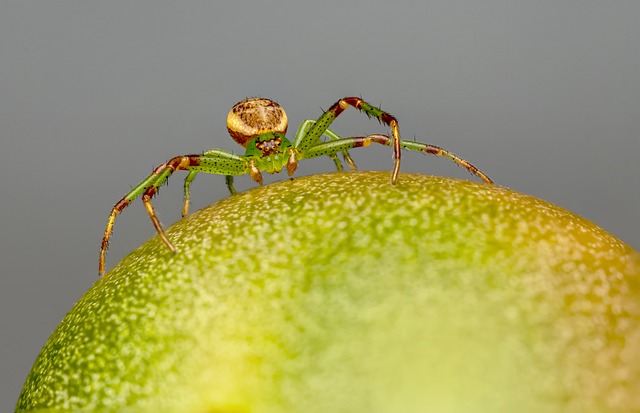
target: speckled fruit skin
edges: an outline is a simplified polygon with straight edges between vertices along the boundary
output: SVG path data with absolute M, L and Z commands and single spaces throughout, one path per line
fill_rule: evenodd
M 97 281 L 60 324 L 36 360 L 18 402 L 18 411 L 235 413 L 242 412 L 447 412 L 640 412 L 640 255 L 615 237 L 582 218 L 546 202 L 495 185 L 402 173 L 397 186 L 390 186 L 388 173 L 351 172 L 296 178 L 229 197 L 174 224 L 167 232 L 180 251 L 173 256 L 156 236 L 144 244 Z M 120 228 L 117 236 L 126 236 L 126 229 Z

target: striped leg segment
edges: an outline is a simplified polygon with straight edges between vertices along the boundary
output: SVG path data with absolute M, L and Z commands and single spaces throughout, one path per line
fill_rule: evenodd
M 109 239 L 112 232 L 116 217 L 123 210 L 128 206 L 137 195 L 133 197 L 128 196 L 131 192 L 129 194 L 116 203 L 112 209 L 107 222 L 104 234 L 102 240 L 100 251 L 99 264 L 99 276 L 102 276 L 104 274 L 105 264 L 105 258 L 106 252 L 108 248 Z
M 239 156 L 218 149 L 214 149 L 203 152 L 202 156 L 205 161 L 218 159 L 223 169 L 232 166 L 233 172 L 233 175 L 230 174 L 225 176 L 225 182 L 232 196 L 237 193 L 233 184 L 233 176 L 245 173 L 242 168 L 246 166 L 246 162 Z M 192 168 L 185 179 L 184 184 L 184 191 L 182 215 L 183 217 L 188 214 L 190 203 L 190 186 L 196 175 L 200 172 L 219 174 L 224 174 L 224 172 L 216 172 L 221 167 L 214 162 L 214 164 L 197 169 Z M 238 172 L 238 170 L 243 170 L 243 172 Z M 233 167 L 234 163 L 237 167 Z
M 438 156 L 443 156 L 449 159 L 458 165 L 468 170 L 472 174 L 477 176 L 486 183 L 493 184 L 494 182 L 483 172 L 472 164 L 451 152 L 448 151 L 438 146 L 411 141 L 406 141 L 404 140 L 400 142 L 402 147 L 411 150 L 418 151 Z
M 173 171 L 180 169 L 185 169 L 190 166 L 196 166 L 200 164 L 200 155 L 191 155 L 189 156 L 181 156 L 173 158 L 169 161 L 159 166 L 144 180 L 135 187 L 114 205 L 108 219 L 101 245 L 99 263 L 99 275 L 104 274 L 105 264 L 105 258 L 110 238 L 117 215 L 132 202 L 150 188 L 155 188 L 155 190 L 166 181 Z M 150 203 L 146 200 L 144 194 L 143 201 L 150 215 L 154 220 L 155 212 L 152 216 L 153 209 Z M 153 225 L 156 226 L 156 221 Z
M 321 143 L 311 148 L 304 154 L 304 158 L 311 158 L 328 155 L 349 149 L 368 146 L 372 143 L 375 143 L 387 146 L 393 146 L 394 140 L 386 135 L 374 134 L 369 136 L 345 138 L 335 141 Z M 493 181 L 483 172 L 469 162 L 450 152 L 440 147 L 428 144 L 417 142 L 401 140 L 400 144 L 402 148 L 421 152 L 438 156 L 443 156 L 451 160 L 461 166 L 487 183 L 493 183 Z
M 159 166 L 145 179 L 135 187 L 114 205 L 108 218 L 100 249 L 98 273 L 102 275 L 105 269 L 105 258 L 116 217 L 132 202 L 142 195 L 142 201 L 160 237 L 170 250 L 175 252 L 175 248 L 168 239 L 158 219 L 150 200 L 156 194 L 159 187 L 164 184 L 173 173 L 178 170 L 189 170 L 190 172 L 185 182 L 185 191 L 188 209 L 189 189 L 190 183 L 198 172 L 227 175 L 240 175 L 248 172 L 247 162 L 241 157 L 227 152 L 214 150 L 202 155 L 194 155 L 178 156 Z
M 306 134 L 297 136 L 294 142 L 294 147 L 304 152 L 317 145 L 320 138 L 334 121 L 347 107 L 351 106 L 363 112 L 370 117 L 374 117 L 391 128 L 392 145 L 394 149 L 394 165 L 391 177 L 391 184 L 396 183 L 400 168 L 401 154 L 401 139 L 397 120 L 394 116 L 372 105 L 357 97 L 346 97 L 339 100 L 335 103 L 315 121 Z

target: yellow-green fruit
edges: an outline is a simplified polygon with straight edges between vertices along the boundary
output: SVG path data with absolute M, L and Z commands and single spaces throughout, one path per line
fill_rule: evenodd
M 351 173 L 296 178 L 227 198 L 174 224 L 167 233 L 180 252 L 172 255 L 156 236 L 133 252 L 96 283 L 65 318 L 37 358 L 17 404 L 24 411 L 233 413 L 312 412 L 387 413 L 426 412 L 640 412 L 640 255 L 618 239 L 588 221 L 549 203 L 496 186 L 428 176 L 401 174 L 397 186 L 390 185 L 388 173 Z M 115 238 L 126 236 L 126 228 L 119 228 Z

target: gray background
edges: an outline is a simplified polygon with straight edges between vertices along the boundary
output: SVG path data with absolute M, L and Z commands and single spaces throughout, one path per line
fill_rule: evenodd
M 70 307 L 95 280 L 100 239 L 110 207 L 158 164 L 175 155 L 198 152 L 214 147 L 243 152 L 226 134 L 225 117 L 232 104 L 249 95 L 274 98 L 287 108 L 293 129 L 302 119 L 315 118 L 341 96 L 359 95 L 397 115 L 404 137 L 444 146 L 478 165 L 500 184 L 545 199 L 586 216 L 640 250 L 640 166 L 636 158 L 640 153 L 640 4 L 636 1 L 343 1 L 181 2 L 157 1 L 4 1 L 0 8 L 0 411 L 11 411 L 30 366 L 43 343 Z M 118 218 L 107 267 L 155 233 L 139 201 Z M 475 179 L 444 159 L 407 154 L 402 170 Z M 202 175 L 193 184 L 195 209 L 226 196 L 223 177 Z M 181 178 L 174 178 L 155 202 L 165 225 L 180 218 Z M 333 125 L 344 136 L 387 130 L 351 109 Z M 389 149 L 372 147 L 352 152 L 361 169 L 390 169 L 392 162 Z M 329 158 L 302 162 L 299 175 L 333 170 Z M 239 190 L 253 186 L 248 177 L 239 178 Z

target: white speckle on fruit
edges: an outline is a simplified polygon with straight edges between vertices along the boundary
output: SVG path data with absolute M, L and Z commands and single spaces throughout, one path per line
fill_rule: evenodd
M 596 412 L 640 405 L 638 384 L 629 385 L 640 376 L 640 314 L 637 288 L 640 258 L 629 247 L 584 219 L 545 202 L 497 186 L 401 173 L 397 187 L 390 186 L 388 173 L 353 173 L 298 178 L 238 194 L 193 214 L 166 230 L 179 252 L 172 255 L 157 237 L 144 244 L 98 281 L 64 320 L 37 360 L 19 403 L 26 408 L 108 409 L 180 406 L 180 411 L 280 411 L 331 412 L 452 411 L 456 405 L 466 412 L 481 404 L 491 411 L 529 411 Z

